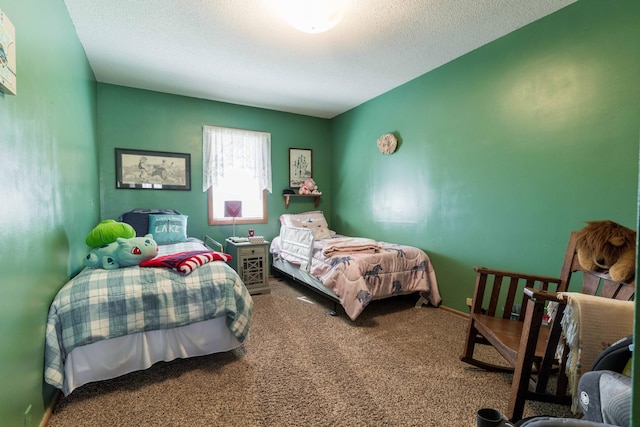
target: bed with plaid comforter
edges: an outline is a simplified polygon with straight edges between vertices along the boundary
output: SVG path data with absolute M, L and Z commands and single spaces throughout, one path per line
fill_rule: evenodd
M 103 340 L 140 332 L 173 328 L 226 315 L 226 324 L 234 336 L 241 342 L 248 337 L 253 301 L 246 288 L 236 272 L 223 261 L 213 261 L 196 268 L 186 275 L 167 268 L 141 268 L 137 266 L 110 270 L 86 268 L 61 288 L 51 304 L 48 316 L 45 341 L 45 382 L 62 389 L 64 380 L 64 365 L 66 357 L 74 348 Z M 177 252 L 197 250 L 205 248 L 201 243 L 192 241 L 182 243 L 159 246 L 159 256 Z

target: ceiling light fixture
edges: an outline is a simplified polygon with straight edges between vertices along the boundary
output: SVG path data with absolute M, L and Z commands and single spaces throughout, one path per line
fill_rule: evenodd
M 341 8 L 338 0 L 280 0 L 282 13 L 289 24 L 301 31 L 309 33 L 319 33 L 327 31 L 333 28 L 339 23 L 342 18 Z

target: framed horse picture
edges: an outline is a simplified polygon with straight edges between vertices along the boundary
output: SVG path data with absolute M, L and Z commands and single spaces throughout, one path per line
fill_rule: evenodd
M 190 154 L 155 151 L 150 151 L 116 148 L 116 188 L 121 189 L 179 190 L 191 190 L 190 159 Z

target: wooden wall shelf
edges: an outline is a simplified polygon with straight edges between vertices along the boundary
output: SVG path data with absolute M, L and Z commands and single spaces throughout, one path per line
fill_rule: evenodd
M 320 200 L 321 195 L 316 195 L 312 194 L 308 195 L 296 194 L 283 194 L 283 197 L 285 201 L 285 208 L 289 207 L 290 200 L 291 198 L 300 197 L 310 197 L 314 199 L 314 208 L 317 208 Z

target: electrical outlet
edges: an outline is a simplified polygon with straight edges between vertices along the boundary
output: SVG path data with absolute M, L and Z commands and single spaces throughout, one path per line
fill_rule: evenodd
M 24 413 L 24 418 L 23 427 L 32 427 L 32 420 L 31 413 L 32 405 L 30 404 L 27 408 Z
M 471 307 L 473 302 L 472 298 L 466 298 L 466 305 L 469 307 Z

